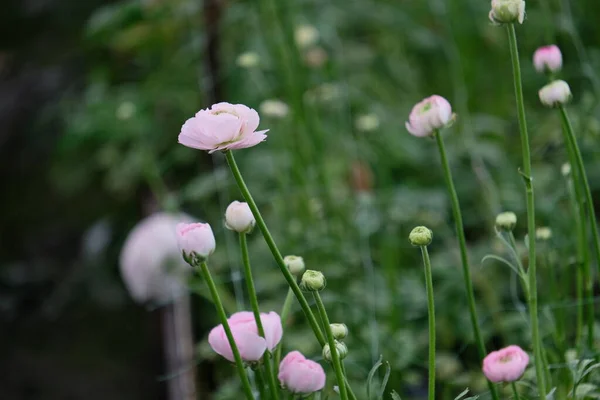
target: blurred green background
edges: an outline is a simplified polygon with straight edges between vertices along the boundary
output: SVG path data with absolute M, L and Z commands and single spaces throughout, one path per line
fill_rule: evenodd
M 427 324 L 426 299 L 419 252 L 408 244 L 407 235 L 415 225 L 426 225 L 434 231 L 432 255 L 438 326 L 439 398 L 452 399 L 466 387 L 485 395 L 486 389 L 472 338 L 449 203 L 434 141 L 411 137 L 403 126 L 413 104 L 433 93 L 449 98 L 459 119 L 444 133 L 464 216 L 482 328 L 489 350 L 514 343 L 530 350 L 524 302 L 510 271 L 492 263 L 481 269 L 482 256 L 503 251 L 494 237 L 493 222 L 498 211 L 513 210 L 520 218 L 516 233 L 520 244 L 525 232 L 523 186 L 518 172 L 520 149 L 506 31 L 488 22 L 489 0 L 221 0 L 141 0 L 135 1 L 15 0 L 5 3 L 0 18 L 0 299 L 0 399 L 163 399 L 165 390 L 158 314 L 131 301 L 118 270 L 118 255 L 128 231 L 143 217 L 161 208 L 178 208 L 213 225 L 219 245 L 210 266 L 238 302 L 244 301 L 235 278 L 240 263 L 235 236 L 222 228 L 222 215 L 229 201 L 241 199 L 221 154 L 210 155 L 177 145 L 179 129 L 187 117 L 217 101 L 247 104 L 261 113 L 261 129 L 270 129 L 267 142 L 236 154 L 240 167 L 283 253 L 303 256 L 309 268 L 324 271 L 329 283 L 323 295 L 332 319 L 349 325 L 347 370 L 359 391 L 380 353 L 392 368 L 389 386 L 407 399 L 425 398 L 426 384 Z M 565 64 L 561 77 L 570 83 L 574 96 L 571 112 L 596 197 L 600 194 L 599 114 L 600 86 L 600 4 L 595 0 L 528 0 L 526 21 L 518 30 L 533 157 L 538 226 L 550 226 L 554 235 L 541 249 L 540 286 L 541 324 L 551 363 L 559 365 L 575 342 L 572 329 L 557 339 L 555 321 L 571 327 L 576 314 L 573 219 L 561 166 L 566 160 L 557 114 L 540 106 L 536 91 L 547 81 L 531 67 L 534 49 L 554 42 L 562 48 Z M 237 385 L 232 368 L 210 352 L 205 341 L 207 330 L 218 322 L 211 304 L 195 296 L 193 305 L 200 399 L 236 399 Z M 251 236 L 251 255 L 262 309 L 279 311 L 287 287 L 258 232 Z M 285 350 L 298 348 L 317 360 L 321 352 L 294 304 L 294 321 L 285 338 Z M 550 265 L 561 275 L 560 292 L 548 290 Z

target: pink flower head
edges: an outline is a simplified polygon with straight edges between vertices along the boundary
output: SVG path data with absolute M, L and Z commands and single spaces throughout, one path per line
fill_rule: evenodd
M 205 223 L 179 223 L 176 228 L 178 242 L 180 251 L 184 253 L 186 257 L 192 256 L 194 254 L 202 259 L 208 258 L 207 257 L 214 252 L 216 246 L 214 234 L 209 224 Z
M 193 117 L 187 120 L 182 127 L 179 135 L 178 142 L 188 147 L 213 152 L 219 150 L 228 150 L 246 148 L 254 146 L 266 139 L 265 133 L 269 130 L 256 131 L 259 124 L 259 115 L 255 110 L 241 104 L 232 104 L 223 102 L 215 104 L 209 109 L 201 110 Z
M 320 364 L 307 359 L 298 351 L 294 351 L 287 354 L 281 362 L 279 366 L 278 378 L 282 385 L 293 393 L 311 393 L 321 390 L 325 385 L 326 376 L 324 371 Z
M 238 312 L 230 316 L 228 323 L 232 332 L 236 344 L 243 360 L 248 361 L 256 361 L 261 358 L 266 349 L 273 350 L 281 340 L 283 332 L 282 327 L 281 320 L 278 314 L 274 312 L 266 313 L 261 313 L 261 321 L 265 334 L 265 338 L 261 337 L 258 332 L 258 328 L 253 313 L 245 311 L 243 312 Z M 208 340 L 210 345 L 214 351 L 230 361 L 234 361 L 233 354 L 225 333 L 223 326 L 219 325 L 212 330 L 209 334 Z
M 534 54 L 533 59 L 534 66 L 537 71 L 542 73 L 547 71 L 551 72 L 555 72 L 559 71 L 562 67 L 562 55 L 560 49 L 555 45 L 549 45 L 537 49 Z
M 406 121 L 406 129 L 413 135 L 419 137 L 429 136 L 436 130 L 442 128 L 448 124 L 452 117 L 452 109 L 450 103 L 444 98 L 437 95 L 433 95 L 423 100 L 414 106 L 410 114 L 408 123 Z
M 493 382 L 513 382 L 519 379 L 523 374 L 529 362 L 529 356 L 518 346 L 512 345 L 505 348 L 489 353 L 483 361 L 483 371 L 487 379 Z
M 267 348 L 272 351 L 278 344 L 281 340 L 283 333 L 282 325 L 280 317 L 276 312 L 272 311 L 268 313 L 261 313 L 260 316 L 261 322 L 263 326 Z M 247 329 L 258 334 L 258 330 L 253 312 L 243 311 L 232 314 L 228 321 L 232 327 L 234 325 L 239 326 L 243 326 Z

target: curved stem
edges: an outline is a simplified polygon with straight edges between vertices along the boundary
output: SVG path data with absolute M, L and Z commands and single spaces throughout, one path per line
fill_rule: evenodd
M 585 201 L 593 238 L 593 244 L 596 260 L 600 269 L 600 242 L 593 200 L 590 187 L 582 157 L 571 123 L 564 106 L 559 107 L 560 112 L 564 127 L 564 131 L 567 142 L 567 146 L 572 154 L 576 165 L 577 173 L 573 175 L 574 179 L 577 178 L 579 182 L 574 181 L 574 186 L 584 187 Z M 592 289 L 593 283 L 591 277 L 591 271 L 584 269 L 584 277 L 585 291 L 589 300 L 593 300 L 588 304 L 588 341 L 587 345 L 591 349 L 593 348 L 594 334 L 593 330 L 594 310 L 593 299 L 590 298 L 593 296 Z
M 228 150 L 224 152 L 229 166 L 240 190 L 244 198 L 248 204 L 256 220 L 257 225 L 261 231 L 268 246 L 285 279 L 297 298 L 304 313 L 315 335 L 321 346 L 325 345 L 325 340 L 314 315 L 305 297 L 299 287 L 294 277 L 286 267 L 280 252 L 272 237 L 260 212 L 254 200 L 245 183 L 232 152 Z
M 340 358 L 335 345 L 335 340 L 330 325 L 329 319 L 325 307 L 318 291 L 313 292 L 313 293 L 322 322 L 323 323 L 327 339 L 327 343 L 329 344 L 333 367 L 335 372 L 340 394 L 340 399 L 345 400 L 349 400 L 348 396 L 345 379 Z
M 240 246 L 242 257 L 244 273 L 251 305 L 257 326 L 259 335 L 264 338 L 265 334 L 261 319 L 257 296 L 253 280 L 250 262 L 247 241 L 246 233 L 240 233 L 239 236 L 240 242 Z M 277 389 L 278 387 L 271 362 L 271 354 L 267 351 L 263 357 L 264 364 L 269 382 L 271 397 L 274 400 L 279 400 L 279 395 Z
M 439 131 L 435 131 L 434 135 L 436 139 L 439 151 L 441 162 L 444 172 L 444 176 L 451 203 L 456 232 L 459 243 L 462 267 L 471 323 L 475 340 L 481 361 L 487 355 L 485 345 L 480 330 L 475 303 L 475 298 L 469 263 L 461 211 L 458 196 L 455 189 L 450 168 L 447 157 L 443 140 Z M 497 389 L 492 383 L 488 381 L 488 386 L 493 399 L 499 400 Z
M 428 400 L 435 400 L 435 347 L 436 345 L 435 318 L 434 295 L 433 288 L 431 264 L 427 248 L 426 246 L 421 246 L 421 251 L 424 265 L 427 295 L 428 301 L 428 319 L 429 341 L 429 365 Z
M 247 399 L 252 400 L 254 399 L 251 388 L 242 359 L 229 326 L 226 315 L 215 284 L 212 278 L 206 262 L 204 261 L 200 263 L 200 271 L 205 281 L 208 286 L 220 319 L 231 347 L 235 362 L 242 384 L 243 390 Z
M 292 302 L 294 294 L 291 288 L 289 288 L 280 314 L 282 323 L 284 330 L 284 335 L 286 330 L 286 324 L 291 307 Z M 282 345 L 283 341 L 281 341 L 277 347 L 275 354 L 275 367 L 278 367 L 281 359 Z
M 526 186 L 526 194 L 529 264 L 528 268 L 529 280 L 529 294 L 528 298 L 532 339 L 535 358 L 535 366 L 538 389 L 541 397 L 545 397 L 547 393 L 543 369 L 542 345 L 539 331 L 538 312 L 536 259 L 535 212 L 534 193 L 531 172 L 531 158 L 524 103 L 517 40 L 514 24 L 507 24 L 512 65 L 515 94 L 516 99 L 522 151 L 523 165 L 522 175 Z

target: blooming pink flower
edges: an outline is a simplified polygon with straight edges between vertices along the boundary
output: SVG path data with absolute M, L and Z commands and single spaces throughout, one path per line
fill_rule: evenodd
M 282 327 L 281 320 L 278 314 L 274 312 L 266 313 L 261 313 L 261 321 L 265 334 L 265 339 L 259 335 L 253 312 L 242 311 L 231 315 L 228 321 L 231 330 L 236 344 L 243 360 L 248 361 L 256 361 L 261 358 L 266 349 L 273 350 L 281 340 L 283 332 Z M 230 361 L 234 361 L 233 354 L 222 324 L 217 327 L 213 328 L 209 334 L 208 340 L 210 345 L 214 351 Z
M 179 135 L 178 142 L 188 147 L 213 152 L 219 150 L 241 149 L 254 146 L 266 139 L 265 133 L 269 130 L 256 131 L 259 124 L 259 115 L 255 110 L 241 104 L 232 104 L 223 102 L 215 104 L 209 109 L 201 110 L 193 117 L 187 120 L 182 127 Z
M 414 106 L 410 114 L 408 123 L 406 121 L 406 127 L 409 132 L 415 136 L 420 137 L 429 136 L 436 130 L 442 128 L 448 124 L 452 117 L 452 109 L 450 103 L 444 98 L 437 95 L 433 95 L 423 100 Z
M 483 361 L 483 371 L 487 379 L 493 382 L 512 382 L 518 380 L 523 374 L 529 362 L 529 356 L 518 346 L 512 345 L 497 351 L 494 351 L 487 355 Z
M 321 390 L 325 385 L 326 376 L 324 371 L 320 364 L 307 359 L 298 351 L 294 351 L 287 354 L 281 362 L 279 366 L 278 378 L 282 385 L 293 393 L 311 393 Z
M 179 223 L 176 228 L 178 242 L 180 250 L 187 256 L 192 255 L 193 253 L 202 258 L 207 258 L 215 249 L 216 245 L 213 232 L 209 224 L 205 223 L 193 223 L 189 224 L 185 223 Z
M 539 72 L 544 72 L 548 71 L 552 72 L 556 72 L 560 70 L 562 66 L 562 55 L 560 49 L 555 45 L 548 45 L 550 46 L 539 47 L 535 52 L 533 57 L 533 61 L 535 69 Z

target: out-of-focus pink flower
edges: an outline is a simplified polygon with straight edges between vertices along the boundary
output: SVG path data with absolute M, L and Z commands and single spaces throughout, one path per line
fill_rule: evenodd
M 529 356 L 518 346 L 512 345 L 497 351 L 494 351 L 487 355 L 483 361 L 483 371 L 487 379 L 493 382 L 512 382 L 518 380 L 523 374 L 529 362 Z
M 559 71 L 562 67 L 562 55 L 560 49 L 555 45 L 548 45 L 550 46 L 539 47 L 535 52 L 533 57 L 533 61 L 535 69 L 539 72 L 555 72 Z
M 452 117 L 452 109 L 450 103 L 444 98 L 437 95 L 433 95 L 423 100 L 414 106 L 410 114 L 408 123 L 406 121 L 406 129 L 413 135 L 419 137 L 429 136 L 436 130 L 442 128 L 448 124 Z
M 233 201 L 227 208 L 225 214 L 225 224 L 228 229 L 241 233 L 249 233 L 255 225 L 255 219 L 247 203 L 245 202 Z
M 265 338 L 261 337 L 258 332 L 256 321 L 252 312 L 243 311 L 231 315 L 228 321 L 231 330 L 236 344 L 243 360 L 248 361 L 256 361 L 261 358 L 266 349 L 273 350 L 281 340 L 283 332 L 282 327 L 281 320 L 278 314 L 274 312 L 266 313 L 261 313 L 261 321 L 265 334 Z M 219 325 L 210 332 L 208 339 L 210 345 L 214 351 L 230 361 L 234 361 L 233 354 L 222 325 Z
M 209 224 L 205 223 L 193 223 L 189 224 L 185 223 L 179 223 L 176 228 L 178 242 L 180 250 L 188 257 L 196 256 L 205 259 L 214 251 L 216 246 L 214 234 Z
M 188 216 L 182 215 L 171 215 L 164 213 L 156 213 L 139 222 L 129 234 L 122 248 L 119 261 L 121 273 L 127 288 L 132 297 L 139 303 L 151 302 L 155 304 L 162 304 L 170 302 L 187 293 L 186 283 L 187 277 L 191 270 L 182 259 L 177 240 L 176 227 L 182 220 L 191 223 L 192 219 Z
M 201 110 L 193 117 L 187 120 L 182 127 L 178 139 L 179 143 L 192 148 L 209 151 L 209 153 L 219 150 L 228 150 L 245 148 L 254 146 L 266 139 L 265 133 L 269 130 L 256 131 L 259 124 L 259 114 L 253 109 L 241 104 L 232 104 L 223 102 L 215 104 L 208 109 Z
M 281 362 L 279 366 L 278 378 L 282 385 L 293 393 L 311 393 L 321 390 L 325 386 L 326 376 L 324 371 L 320 364 L 307 359 L 298 351 L 294 351 L 287 354 Z

